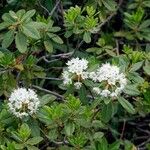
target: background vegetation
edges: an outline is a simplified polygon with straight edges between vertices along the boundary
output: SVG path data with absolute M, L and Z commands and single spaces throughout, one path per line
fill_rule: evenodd
M 0 149 L 5 150 L 13 150 L 17 149 L 22 150 L 26 149 L 30 150 L 45 149 L 50 150 L 54 149 L 67 150 L 79 150 L 83 149 L 88 150 L 150 150 L 150 130 L 149 126 L 150 120 L 150 77 L 150 0 L 84 0 L 82 1 L 70 0 L 2 0 L 0 2 Z M 107 100 L 95 96 L 92 91 L 92 85 L 88 84 L 77 90 L 72 86 L 68 87 L 64 86 L 62 80 L 61 75 L 63 70 L 66 66 L 66 62 L 74 57 L 85 58 L 89 61 L 91 70 L 105 62 L 109 62 L 120 67 L 121 71 L 125 73 L 128 80 L 128 84 L 124 90 L 123 94 L 116 100 L 107 99 Z M 19 119 L 12 115 L 8 108 L 7 102 L 12 90 L 18 87 L 34 88 L 37 92 L 41 103 L 38 113 L 32 116 L 24 119 Z

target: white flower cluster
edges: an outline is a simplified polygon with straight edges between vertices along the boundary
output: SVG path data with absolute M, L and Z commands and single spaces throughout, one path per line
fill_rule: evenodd
M 111 65 L 108 63 L 104 64 L 95 71 L 91 72 L 89 72 L 87 71 L 88 67 L 88 61 L 84 59 L 74 58 L 73 59 L 67 62 L 67 71 L 66 69 L 63 73 L 63 82 L 65 85 L 70 84 L 74 84 L 75 88 L 79 90 L 82 85 L 82 81 L 86 80 L 84 79 L 89 79 L 99 84 L 98 88 L 97 86 L 93 87 L 93 90 L 95 93 L 104 97 L 117 97 L 122 91 L 125 87 L 127 83 L 127 81 L 124 74 L 119 72 L 121 71 L 119 69 L 117 66 Z
M 125 87 L 127 83 L 127 81 L 124 74 L 119 72 L 121 71 L 119 69 L 117 66 L 110 65 L 109 63 L 105 64 L 104 64 L 95 71 L 97 72 L 91 72 L 89 76 L 94 82 L 96 82 L 100 83 L 100 87 L 94 87 L 93 90 L 96 93 L 104 97 L 117 97 L 122 91 Z
M 64 85 L 66 85 L 74 83 L 74 86 L 77 88 L 75 89 L 80 89 L 80 88 L 82 85 L 82 80 L 84 80 L 88 78 L 88 74 L 87 70 L 88 66 L 88 61 L 85 59 L 74 58 L 72 59 L 71 60 L 67 62 L 67 69 L 63 72 L 62 77 L 63 75 L 63 81 Z
M 40 102 L 38 98 L 36 92 L 31 89 L 19 88 L 15 90 L 14 90 L 10 96 L 11 97 L 7 100 L 9 101 L 8 104 L 10 111 L 17 117 L 21 118 L 26 116 L 31 115 L 36 112 L 40 103 Z

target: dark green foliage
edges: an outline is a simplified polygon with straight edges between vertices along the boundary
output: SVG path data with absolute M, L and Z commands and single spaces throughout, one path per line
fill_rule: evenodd
M 150 4 L 150 0 L 85 0 L 81 1 L 61 0 L 8 0 L 0 2 L 0 150 L 39 150 L 49 150 L 53 149 L 64 150 L 138 150 L 150 149 L 149 137 L 150 89 L 150 16 L 149 12 Z M 66 66 L 66 62 L 75 57 L 88 59 L 89 65 L 88 71 L 93 71 L 102 64 L 108 62 L 119 67 L 121 71 L 125 74 L 128 81 L 123 93 L 114 99 L 101 97 L 97 96 L 92 89 L 97 83 L 90 80 L 83 81 L 83 86 L 78 90 L 72 84 L 68 86 L 64 86 L 62 80 L 62 73 Z M 36 114 L 26 118 L 19 119 L 14 116 L 8 108 L 8 99 L 12 91 L 19 87 L 32 88 L 36 90 L 40 101 L 40 106 Z

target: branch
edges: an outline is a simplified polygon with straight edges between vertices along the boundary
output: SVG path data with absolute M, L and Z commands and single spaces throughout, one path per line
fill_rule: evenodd
M 4 69 L 0 70 L 0 75 L 6 72 L 12 71 L 14 69 L 9 69 L 11 68 L 7 69 Z
M 58 0 L 51 12 L 50 11 L 49 16 L 52 16 L 60 2 L 60 0 Z
M 58 78 L 46 77 L 39 77 L 35 78 L 36 80 L 38 78 L 39 79 L 52 80 L 58 81 L 62 81 L 62 79 Z
M 41 8 L 43 8 L 48 14 L 49 16 L 50 14 L 50 13 L 48 9 L 41 4 L 40 0 L 38 0 L 38 2 Z
M 43 59 L 46 63 L 50 63 L 58 61 L 59 59 L 48 60 L 45 55 L 44 57 L 43 55 Z
M 123 139 L 125 128 L 126 124 L 126 120 L 124 120 L 123 123 L 122 131 L 120 137 L 120 139 Z
M 63 100 L 65 98 L 63 96 L 53 91 L 48 90 L 35 85 L 32 85 L 33 88 L 47 93 L 50 94 L 51 94 Z
M 55 55 L 51 55 L 52 58 L 60 57 L 63 58 L 69 58 L 67 57 L 73 54 L 73 52 L 67 52 L 69 53 L 64 53 Z
M 117 39 L 116 40 L 116 53 L 118 57 L 119 55 L 119 43 Z
M 105 21 L 101 23 L 98 27 L 99 29 L 113 18 L 117 13 L 117 12 L 122 4 L 123 2 L 123 0 L 120 0 L 117 8 L 115 12 L 114 12 L 109 16 L 107 17 Z

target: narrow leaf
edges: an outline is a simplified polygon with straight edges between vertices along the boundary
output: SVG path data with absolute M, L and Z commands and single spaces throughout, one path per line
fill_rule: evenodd
M 22 32 L 18 32 L 15 37 L 15 41 L 17 49 L 22 53 L 25 53 L 27 50 L 27 38 Z
M 57 35 L 52 33 L 48 33 L 48 36 L 55 42 L 61 44 L 63 44 L 63 40 L 58 36 Z
M 39 39 L 40 37 L 40 35 L 37 29 L 30 25 L 24 25 L 23 27 L 23 31 L 22 32 L 28 37 L 30 37 L 34 39 Z
M 126 111 L 132 114 L 136 113 L 135 112 L 135 110 L 132 105 L 132 104 L 122 97 L 119 97 L 118 100 L 120 104 L 121 104 L 124 109 L 126 109 Z
M 2 43 L 2 47 L 4 48 L 8 48 L 10 46 L 14 39 L 14 30 L 11 30 L 9 31 L 4 35 Z
M 71 122 L 67 123 L 66 123 L 65 127 L 65 131 L 67 136 L 71 136 L 73 133 L 75 129 L 75 124 Z
M 85 32 L 83 36 L 83 40 L 87 43 L 90 43 L 91 41 L 91 34 L 89 32 Z
M 4 23 L 0 23 L 0 31 L 10 26 L 10 23 L 6 22 L 2 22 Z
M 46 50 L 50 53 L 54 52 L 53 51 L 53 46 L 51 42 L 52 41 L 44 41 L 44 45 Z
M 34 17 L 34 15 L 36 11 L 34 10 L 30 10 L 26 12 L 21 19 L 21 21 L 26 21 L 28 19 L 29 20 L 33 15 Z
M 27 141 L 26 143 L 30 145 L 35 145 L 41 142 L 43 139 L 42 137 L 34 137 L 28 140 Z

